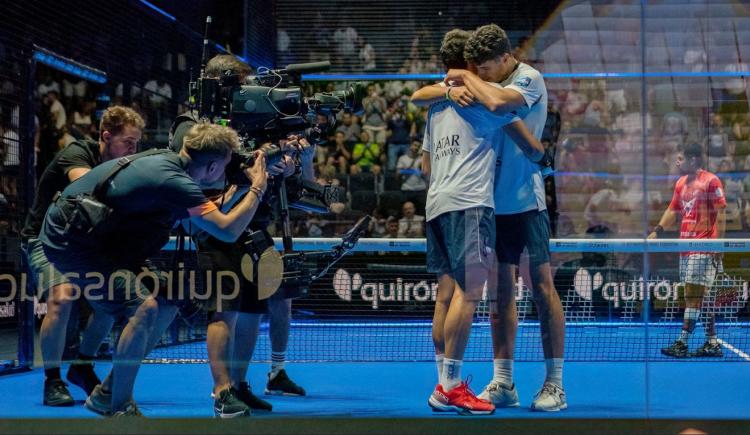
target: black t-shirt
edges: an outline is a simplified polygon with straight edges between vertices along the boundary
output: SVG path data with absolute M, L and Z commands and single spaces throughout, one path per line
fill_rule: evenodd
M 50 205 L 55 194 L 64 190 L 70 183 L 68 172 L 75 168 L 93 168 L 101 163 L 100 147 L 97 141 L 82 140 L 73 142 L 58 153 L 45 169 L 39 181 L 33 205 L 26 218 L 25 225 L 21 233 L 23 240 L 38 237 L 47 210 Z
M 106 225 L 105 234 L 96 236 L 65 231 L 66 219 L 58 204 L 52 204 L 44 222 L 39 238 L 48 247 L 59 250 L 71 248 L 70 253 L 86 259 L 110 260 L 122 264 L 139 264 L 149 257 L 157 254 L 168 240 L 170 232 L 177 221 L 191 216 L 202 215 L 216 209 L 215 204 L 207 199 L 199 186 L 185 171 L 187 161 L 176 154 L 171 152 L 138 158 L 132 162 L 111 179 L 103 202 L 114 210 Z M 67 187 L 62 194 L 64 198 L 73 198 L 82 193 L 91 193 L 99 181 L 105 178 L 117 161 L 113 160 L 100 165 Z

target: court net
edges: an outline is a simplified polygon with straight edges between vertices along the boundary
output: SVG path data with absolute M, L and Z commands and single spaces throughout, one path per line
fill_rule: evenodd
M 694 257 L 686 272 L 694 277 L 704 277 L 708 285 L 697 326 L 689 341 L 690 350 L 702 346 L 705 336 L 704 327 L 713 316 L 724 356 L 710 360 L 750 361 L 750 310 L 748 306 L 748 283 L 750 279 L 750 241 L 738 240 L 555 239 L 551 241 L 551 265 L 555 287 L 563 306 L 566 323 L 566 361 L 627 361 L 668 360 L 659 350 L 671 344 L 681 333 L 685 304 L 685 286 L 680 274 L 680 263 Z M 362 239 L 354 252 L 344 258 L 311 286 L 309 297 L 294 300 L 292 324 L 287 356 L 290 361 L 429 361 L 434 359 L 431 335 L 431 320 L 437 289 L 436 277 L 425 268 L 425 241 L 421 239 Z M 157 362 L 205 362 L 206 313 L 199 312 L 191 317 L 179 316 L 149 360 Z M 517 361 L 535 361 L 543 359 L 539 316 L 530 287 L 526 261 L 522 258 L 521 271 L 514 290 L 519 322 L 515 355 Z M 486 299 L 479 304 L 465 357 L 466 361 L 486 361 L 492 358 L 489 305 Z M 270 361 L 270 348 L 267 319 L 263 320 L 253 360 Z M 300 251 L 321 250 L 333 245 L 338 239 L 297 239 L 294 248 Z

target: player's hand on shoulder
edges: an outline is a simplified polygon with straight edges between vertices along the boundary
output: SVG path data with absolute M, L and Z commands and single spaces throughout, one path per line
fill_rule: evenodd
M 475 99 L 473 94 L 464 86 L 455 86 L 450 88 L 449 87 L 448 95 L 451 101 L 456 103 L 463 107 L 466 107 L 474 103 Z
M 469 71 L 462 69 L 450 69 L 445 76 L 444 81 L 447 85 L 457 86 L 461 86 L 464 84 L 464 80 L 465 74 Z

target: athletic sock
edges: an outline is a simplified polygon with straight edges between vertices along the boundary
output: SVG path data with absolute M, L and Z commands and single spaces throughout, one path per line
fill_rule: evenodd
M 464 361 L 459 360 L 444 358 L 443 366 L 443 370 L 441 374 L 440 383 L 442 386 L 444 391 L 448 392 L 461 383 L 461 368 Z
M 45 375 L 45 379 L 48 380 L 61 379 L 60 368 L 58 367 L 54 367 L 56 368 L 45 369 L 44 371 Z
M 284 369 L 285 365 L 286 357 L 286 352 L 271 352 L 271 358 L 272 362 L 271 365 L 271 369 L 269 373 L 269 379 L 273 379 L 277 376 L 280 371 Z
M 687 344 L 689 336 L 693 333 L 700 314 L 700 310 L 696 308 L 685 308 L 683 327 L 680 336 L 678 340 L 683 342 L 683 343 Z
M 710 345 L 717 345 L 718 343 L 718 338 L 716 334 L 708 336 L 706 338 Z
M 493 381 L 510 387 L 513 383 L 513 359 L 493 359 Z
M 444 354 L 436 354 L 435 357 L 436 367 L 437 365 L 438 379 L 440 383 L 441 375 L 442 377 L 444 358 Z
M 546 377 L 545 382 L 553 383 L 562 389 L 563 364 L 564 360 L 563 358 L 550 358 L 545 360 L 546 370 Z

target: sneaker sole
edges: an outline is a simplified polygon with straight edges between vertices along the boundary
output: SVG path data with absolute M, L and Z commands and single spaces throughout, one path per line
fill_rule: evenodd
M 484 411 L 474 410 L 469 409 L 451 405 L 445 405 L 436 401 L 431 396 L 428 400 L 429 405 L 435 412 L 455 412 L 461 415 L 489 415 L 494 414 L 495 410 Z
M 428 404 L 433 411 L 436 412 L 450 412 L 454 410 L 453 407 L 444 405 L 431 397 L 428 400 Z
M 680 354 L 680 355 L 668 353 L 663 351 L 661 351 L 661 354 L 668 357 L 677 358 L 686 358 L 690 355 L 688 354 Z
M 480 399 L 493 404 L 496 408 L 509 408 L 520 407 L 520 401 L 516 401 L 512 403 L 496 403 L 492 401 L 488 398 L 483 397 L 480 395 L 481 396 L 476 396 Z
M 87 399 L 84 404 L 84 407 L 90 411 L 103 416 L 107 416 L 111 415 L 111 411 L 106 411 L 102 409 L 97 407 L 87 398 Z
M 251 413 L 247 411 L 243 411 L 235 413 L 217 413 L 215 409 L 214 412 L 215 417 L 222 419 L 227 419 L 243 417 L 248 416 L 248 418 L 251 414 Z
M 548 409 L 538 408 L 537 408 L 532 405 L 531 410 L 537 412 L 556 412 L 567 409 L 567 403 L 563 403 L 563 404 L 557 407 Z
M 43 403 L 44 406 L 55 407 L 71 407 L 75 405 L 75 401 L 73 400 L 68 400 L 56 402 L 52 402 L 44 400 Z
M 264 393 L 265 395 L 278 396 L 303 397 L 307 394 L 303 394 L 291 393 L 280 390 L 273 390 L 265 389 Z

